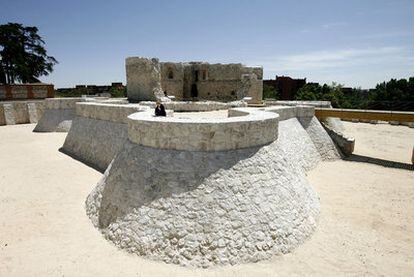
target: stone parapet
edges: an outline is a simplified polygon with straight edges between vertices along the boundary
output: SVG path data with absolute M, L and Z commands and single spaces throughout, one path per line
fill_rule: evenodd
M 155 117 L 150 112 L 133 114 L 128 117 L 128 139 L 137 144 L 155 148 L 195 151 L 219 151 L 245 148 L 263 145 L 270 143 L 277 139 L 278 129 L 278 114 L 252 109 L 235 108 L 237 113 L 245 115 L 241 116 L 216 119 L 191 119 L 168 117 Z
M 190 101 L 172 101 L 168 102 L 162 103 L 166 109 L 174 110 L 176 112 L 192 112 L 207 111 L 222 110 L 226 110 L 235 107 L 247 107 L 247 103 L 243 101 L 235 101 L 226 103 L 213 101 L 196 101 L 198 102 Z M 140 105 L 155 108 L 156 103 L 152 101 L 144 101 L 139 103 Z
M 46 109 L 75 109 L 75 106 L 77 102 L 85 101 L 80 97 L 75 97 L 77 98 L 49 98 L 45 99 L 45 105 Z
M 127 123 L 127 116 L 134 113 L 149 110 L 149 107 L 143 106 L 136 104 L 127 104 L 129 105 L 121 104 L 112 104 L 88 102 L 82 103 L 77 103 L 76 108 L 76 115 L 78 116 L 100 120 L 102 120 L 120 123 Z
M 9 125 L 31 123 L 36 123 L 38 119 L 42 116 L 44 109 L 44 101 L 38 100 L 31 100 L 27 101 L 12 101 L 0 102 L 0 125 Z

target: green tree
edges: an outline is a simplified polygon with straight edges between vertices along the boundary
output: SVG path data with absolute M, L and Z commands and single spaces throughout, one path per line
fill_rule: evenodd
M 263 84 L 263 98 L 266 99 L 278 99 L 279 95 L 279 94 L 276 88 L 273 86 L 267 84 Z
M 17 82 L 27 83 L 30 82 L 38 82 L 38 77 L 47 75 L 53 71 L 53 66 L 58 63 L 55 58 L 47 55 L 47 51 L 44 47 L 45 42 L 38 33 L 37 27 L 23 26 L 22 24 L 14 23 L 9 23 L 0 26 L 0 81 L 9 84 Z
M 313 100 L 330 101 L 333 107 L 340 107 L 346 103 L 346 100 L 342 91 L 342 85 L 335 83 L 333 83 L 330 85 L 325 84 L 321 86 L 317 83 L 306 83 L 303 87 L 299 89 L 296 95 L 296 100 Z

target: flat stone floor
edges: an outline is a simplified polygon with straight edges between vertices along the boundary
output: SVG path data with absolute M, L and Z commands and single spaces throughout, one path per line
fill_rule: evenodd
M 85 213 L 84 204 L 86 197 L 101 177 L 100 173 L 59 152 L 66 134 L 62 133 L 31 133 L 34 125 L 0 126 L 0 276 L 249 276 L 414 276 L 414 171 L 385 167 L 368 163 L 347 161 L 323 162 L 307 175 L 321 197 L 321 215 L 318 229 L 306 243 L 290 254 L 275 257 L 268 261 L 245 265 L 220 267 L 209 269 L 190 269 L 151 261 L 119 250 L 103 238 L 90 222 Z M 388 147 L 397 151 L 411 139 L 411 128 L 391 126 L 398 131 L 387 134 Z M 384 135 L 375 129 L 377 125 L 366 125 L 370 132 L 379 139 Z M 351 132 L 362 123 L 348 123 L 345 128 Z

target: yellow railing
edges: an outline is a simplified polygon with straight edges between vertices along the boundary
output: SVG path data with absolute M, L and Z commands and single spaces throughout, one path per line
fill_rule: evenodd
M 372 120 L 387 121 L 410 122 L 414 122 L 414 112 L 392 111 L 368 110 L 341 109 L 327 108 L 315 108 L 315 116 L 320 119 L 330 117 L 334 117 L 351 120 L 353 119 Z

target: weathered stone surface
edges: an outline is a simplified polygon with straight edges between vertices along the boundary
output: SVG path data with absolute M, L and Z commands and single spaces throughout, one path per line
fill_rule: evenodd
M 190 101 L 172 101 L 170 102 L 166 102 L 162 103 L 166 109 L 174 110 L 176 112 L 196 112 L 205 111 L 224 110 L 229 109 L 235 107 L 247 107 L 247 103 L 243 101 L 237 101 L 222 103 L 224 102 L 208 101 L 196 101 L 198 102 Z M 147 106 L 155 109 L 156 103 L 151 101 L 143 101 L 138 104 L 142 106 Z
M 39 121 L 34 130 L 34 132 L 68 132 L 71 126 L 71 122 L 74 118 L 76 114 L 75 110 L 77 106 L 76 104 L 81 103 L 88 105 L 92 103 L 96 103 L 105 102 L 109 103 L 112 100 L 107 98 L 101 97 L 77 97 L 73 98 L 51 98 L 45 99 L 44 104 L 45 109 L 42 116 Z M 100 114 L 105 113 L 105 107 L 104 107 L 95 113 Z M 121 101 L 126 101 L 124 100 L 118 100 Z
M 72 121 L 75 116 L 75 109 L 46 109 L 43 114 L 43 115 L 37 124 L 33 131 L 36 132 L 56 132 L 60 124 L 65 121 Z M 70 124 L 66 124 L 67 128 L 59 128 L 59 132 L 68 132 L 70 128 Z
M 127 117 L 129 114 L 148 110 L 148 107 L 144 107 L 132 104 L 128 105 L 95 103 L 76 103 L 76 115 L 73 120 L 70 130 L 65 140 L 62 151 L 94 167 L 103 172 L 108 166 L 117 153 L 121 150 L 127 138 L 128 127 L 127 124 Z
M 321 124 L 316 117 L 303 117 L 298 119 L 308 134 L 323 160 L 327 160 L 336 159 L 340 157 L 340 153 L 336 147 L 335 143 L 333 142 L 331 138 L 328 134 L 324 129 Z
M 325 129 L 329 135 L 341 151 L 345 156 L 349 156 L 353 153 L 355 144 L 355 139 L 350 137 L 345 136 L 344 134 L 339 131 L 334 129 L 327 124 L 322 123 L 322 125 Z
M 108 166 L 112 160 L 122 148 L 127 138 L 127 124 L 76 116 L 73 120 L 68 134 L 61 150 L 65 153 L 70 155 L 83 162 L 103 172 Z
M 0 103 L 0 125 L 9 125 L 31 123 L 36 123 L 41 116 L 43 112 L 44 108 L 44 101 L 34 100 L 30 100 L 26 101 L 9 101 Z
M 27 103 L 23 101 L 22 102 L 18 101 L 13 101 L 15 102 L 10 102 L 3 105 L 4 114 L 6 125 L 11 125 L 18 124 L 29 123 L 29 115 L 28 110 Z
M 191 148 L 178 150 L 162 149 L 162 145 L 143 146 L 133 142 L 142 142 L 142 137 L 155 138 L 162 134 L 152 134 L 149 128 L 142 130 L 130 123 L 145 124 L 130 117 L 129 126 L 133 136 L 142 135 L 139 139 L 126 139 L 122 148 L 106 171 L 103 178 L 89 196 L 86 202 L 87 213 L 96 227 L 100 229 L 106 238 L 127 251 L 165 262 L 199 267 L 254 262 L 268 258 L 273 255 L 287 253 L 302 243 L 314 231 L 319 211 L 318 197 L 305 179 L 305 171 L 311 169 L 322 159 L 338 157 L 335 146 L 313 114 L 313 108 L 299 106 L 273 110 L 281 113 L 284 120 L 260 128 L 278 130 L 278 139 L 267 145 L 221 151 L 202 151 Z M 163 118 L 149 123 L 166 124 L 156 128 L 173 137 L 181 129 L 183 145 L 203 134 L 203 129 L 193 128 L 191 135 L 183 131 L 184 121 Z M 252 113 L 269 114 L 269 110 L 237 108 L 229 110 L 230 120 L 240 123 Z M 218 127 L 224 122 L 216 121 Z M 255 122 L 260 126 L 260 120 Z M 175 127 L 168 126 L 177 123 Z
M 226 151 L 211 152 L 164 150 L 146 147 L 127 142 L 105 173 L 103 178 L 86 201 L 87 214 L 108 239 L 127 251 L 165 262 L 199 267 L 254 262 L 269 258 L 273 255 L 287 253 L 302 243 L 315 229 L 319 211 L 319 203 L 317 195 L 306 181 L 303 168 L 292 160 L 290 154 L 284 150 L 291 148 L 304 149 L 293 144 L 302 142 L 300 138 L 292 140 L 296 133 L 266 146 Z M 288 119 L 280 127 L 280 133 L 290 133 L 292 125 Z
M 246 115 L 243 116 L 223 118 L 201 119 L 194 119 L 167 117 L 155 117 L 152 112 L 138 113 L 129 116 L 129 123 L 128 138 L 133 142 L 140 145 L 164 149 L 186 150 L 193 151 L 218 151 L 244 148 L 267 144 L 277 139 L 278 114 L 267 112 L 255 109 L 237 108 Z
M 128 98 L 133 101 L 150 100 L 155 100 L 153 90 L 164 92 L 178 100 L 189 99 L 229 101 L 239 100 L 246 96 L 250 96 L 255 104 L 262 101 L 263 71 L 263 67 L 249 67 L 245 66 L 240 63 L 224 64 L 217 63 L 211 64 L 204 62 L 188 62 L 184 63 L 164 62 L 159 62 L 158 59 L 152 59 L 137 57 L 131 57 L 126 59 Z M 162 92 L 157 98 L 167 100 Z
M 327 124 L 330 128 L 338 132 L 343 132 L 345 129 L 342 123 L 341 119 L 337 118 L 329 117 L 324 119 L 323 118 L 323 122 Z M 370 123 L 372 123 L 371 121 Z
M 152 101 L 160 99 L 164 96 L 163 92 L 161 88 L 161 72 L 159 60 L 155 58 L 151 59 L 139 57 L 131 57 L 126 59 L 127 92 L 129 100 L 134 102 L 143 101 Z
M 81 98 L 49 98 L 44 101 L 45 109 L 42 116 L 33 131 L 36 132 L 68 132 L 71 125 L 70 121 L 72 121 L 75 116 L 75 106 L 77 102 L 85 101 Z
M 148 107 L 144 107 L 137 104 L 118 104 L 96 103 L 90 102 L 88 103 L 78 103 L 76 106 L 76 113 L 78 116 L 90 118 L 95 119 L 108 121 L 120 123 L 127 123 L 127 116 L 133 113 L 142 111 L 150 109 Z

